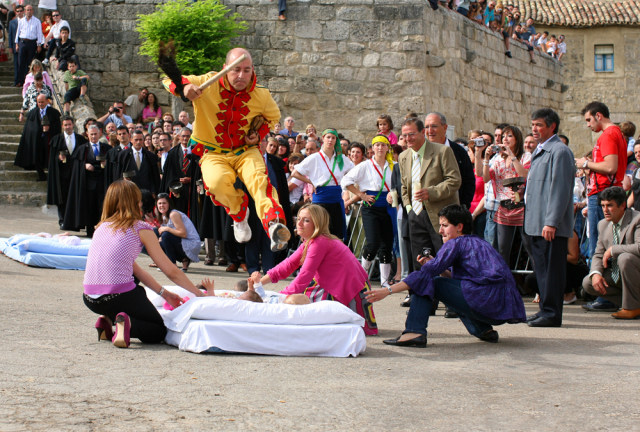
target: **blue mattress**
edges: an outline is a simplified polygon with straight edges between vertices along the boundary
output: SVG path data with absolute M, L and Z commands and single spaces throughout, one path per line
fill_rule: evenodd
M 87 256 L 91 240 L 85 239 L 74 245 L 61 243 L 56 238 L 45 238 L 31 235 L 20 234 L 7 238 L 0 238 L 0 251 L 8 257 L 15 260 L 34 267 L 50 268 L 70 270 L 84 270 L 86 265 Z

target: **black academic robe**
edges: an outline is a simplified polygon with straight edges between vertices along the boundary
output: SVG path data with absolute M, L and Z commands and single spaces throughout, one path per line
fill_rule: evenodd
M 157 195 L 160 185 L 160 178 L 158 158 L 155 154 L 143 148 L 142 151 L 142 160 L 140 169 L 137 168 L 132 147 L 118 153 L 118 160 L 119 178 L 122 178 L 124 172 L 134 171 L 137 173 L 131 179 L 139 188 L 149 190 L 152 194 Z
M 171 195 L 174 208 L 184 213 L 189 217 L 197 228 L 199 225 L 200 214 L 201 210 L 199 204 L 200 197 L 197 190 L 196 182 L 202 178 L 199 162 L 200 158 L 193 154 L 188 154 L 189 164 L 186 173 L 182 170 L 183 164 L 183 150 L 181 145 L 177 145 L 168 152 L 164 167 L 162 180 L 160 186 L 160 192 L 170 193 L 170 185 L 175 182 L 178 182 L 180 178 L 189 177 L 192 181 L 183 184 L 183 188 L 180 197 L 176 197 L 172 192 Z
M 105 180 L 104 179 L 105 186 L 105 192 L 109 185 L 121 177 L 121 173 L 119 168 L 118 161 L 119 154 L 124 151 L 120 145 L 115 146 L 117 147 L 110 147 L 106 154 L 106 165 L 104 170 Z
M 27 170 L 44 170 L 48 165 L 49 144 L 50 140 L 56 135 L 61 134 L 61 128 L 60 113 L 53 107 L 47 105 L 45 116 L 49 123 L 49 130 L 44 133 L 40 114 L 40 110 L 37 106 L 28 112 L 17 152 L 15 158 L 14 165 L 21 167 Z
M 91 144 L 87 142 L 76 147 L 70 161 L 73 165 L 68 197 L 62 229 L 66 230 L 79 231 L 82 227 L 87 227 L 88 234 L 92 233 L 94 226 L 99 222 L 101 213 L 105 190 L 104 184 L 105 180 L 104 168 L 94 155 Z M 100 157 L 105 157 L 111 146 L 99 142 Z M 86 170 L 86 164 L 93 165 L 94 171 Z
M 55 136 L 51 141 L 48 171 L 47 198 L 47 204 L 57 206 L 60 222 L 63 221 L 73 167 L 72 156 L 76 151 L 78 147 L 88 141 L 84 136 L 74 133 L 75 139 L 75 146 L 73 152 L 69 155 L 64 133 Z M 62 152 L 66 155 L 66 162 L 60 161 L 59 157 Z

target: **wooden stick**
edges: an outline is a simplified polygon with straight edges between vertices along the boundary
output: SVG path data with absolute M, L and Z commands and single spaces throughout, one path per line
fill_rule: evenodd
M 229 72 L 237 65 L 246 59 L 246 54 L 242 54 L 241 56 L 234 60 L 234 61 L 219 72 L 202 84 L 200 87 L 201 90 L 204 90 L 223 76 L 224 76 Z

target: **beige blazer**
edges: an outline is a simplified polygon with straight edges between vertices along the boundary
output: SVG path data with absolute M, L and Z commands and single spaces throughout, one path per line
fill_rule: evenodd
M 630 209 L 626 209 L 621 221 L 620 234 L 620 245 L 613 245 L 613 235 L 612 222 L 602 219 L 598 224 L 598 239 L 596 249 L 592 258 L 591 271 L 597 270 L 604 275 L 604 268 L 602 260 L 605 251 L 610 247 L 612 248 L 612 257 L 616 258 L 623 253 L 629 253 L 638 257 L 638 264 L 640 269 L 640 212 Z
M 453 152 L 448 146 L 432 143 L 425 139 L 425 148 L 424 155 L 421 165 L 421 186 L 429 191 L 429 199 L 423 203 L 435 231 L 439 232 L 439 223 L 438 212 L 444 207 L 451 204 L 459 204 L 458 191 L 462 183 L 460 171 Z M 406 150 L 399 157 L 399 165 L 401 170 L 402 194 L 402 201 L 404 206 L 411 205 L 411 197 L 413 193 L 411 189 L 412 183 L 411 175 L 412 159 L 412 150 Z

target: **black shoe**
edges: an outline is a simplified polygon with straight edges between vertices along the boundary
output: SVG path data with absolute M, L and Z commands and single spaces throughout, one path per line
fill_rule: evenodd
M 531 315 L 526 318 L 526 322 L 529 322 L 537 319 L 538 317 L 539 319 L 539 315 L 537 314 L 533 314 L 535 315 Z
M 505 54 L 508 58 L 512 58 L 512 55 L 510 51 L 506 51 Z
M 491 329 L 482 333 L 478 338 L 483 341 L 491 343 L 497 343 L 499 339 L 499 335 L 497 331 Z
M 438 4 L 438 0 L 429 0 L 429 3 L 431 7 L 433 10 L 437 10 L 439 6 Z
M 400 305 L 403 307 L 410 307 L 411 301 L 411 295 L 409 294 L 407 294 L 405 298 L 401 303 Z
M 587 303 L 582 305 L 582 308 L 588 311 L 603 312 L 615 312 L 619 309 L 616 305 L 609 301 L 599 298 L 594 301 L 589 303 Z
M 448 308 L 447 307 L 444 316 L 446 318 L 452 319 L 459 318 L 459 314 L 456 312 Z
M 388 345 L 399 346 L 412 347 L 425 348 L 427 343 L 427 335 L 421 335 L 411 339 L 404 341 L 399 341 L 400 337 L 392 339 L 383 340 L 383 343 Z
M 537 319 L 527 322 L 528 326 L 533 327 L 561 327 L 561 323 L 559 323 L 551 318 L 545 317 L 538 317 Z

